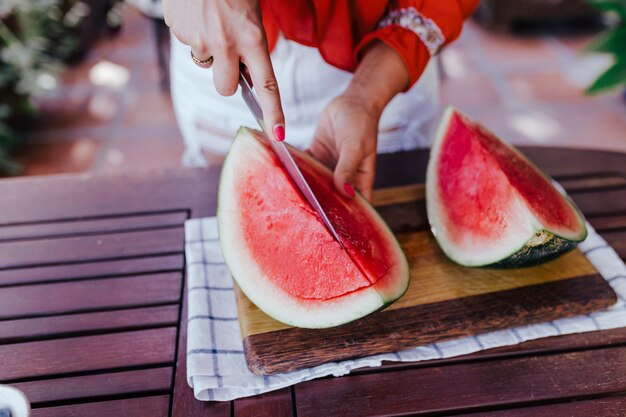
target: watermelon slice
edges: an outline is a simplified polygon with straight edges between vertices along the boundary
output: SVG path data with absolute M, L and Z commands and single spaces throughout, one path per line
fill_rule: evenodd
M 427 173 L 427 212 L 432 231 L 442 249 L 450 259 L 464 266 L 481 266 L 518 267 L 534 265 L 554 258 L 572 249 L 586 237 L 587 233 L 583 217 L 571 201 L 557 190 L 546 176 L 520 153 L 480 125 L 464 116 L 456 109 L 450 107 L 445 111 L 432 147 Z
M 326 328 L 352 321 L 382 308 L 398 299 L 408 288 L 408 264 L 399 244 L 384 222 L 369 204 L 359 195 L 352 199 L 345 198 L 335 191 L 331 171 L 308 155 L 291 147 L 293 156 L 334 226 L 350 255 L 334 240 L 319 218 L 292 182 L 260 132 L 241 127 L 232 145 L 222 169 L 218 199 L 218 221 L 221 245 L 225 260 L 239 287 L 254 304 L 274 319 L 290 325 L 308 328 Z

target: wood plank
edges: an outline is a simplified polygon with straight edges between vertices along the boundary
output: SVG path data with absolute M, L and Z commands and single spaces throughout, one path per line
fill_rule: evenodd
M 261 416 L 284 417 L 290 417 L 294 415 L 294 410 L 292 410 L 292 401 L 291 388 L 286 388 L 279 390 L 251 397 L 244 398 L 234 401 L 234 417 L 252 417 Z
M 426 214 L 424 199 L 424 187 L 422 184 L 412 185 L 377 190 L 374 192 L 373 203 L 377 210 L 389 225 L 391 229 L 397 232 L 403 232 L 411 230 L 416 230 L 428 228 L 428 222 Z M 621 228 L 626 228 L 626 215 L 620 212 L 608 214 L 606 211 L 597 211 L 597 208 L 595 212 L 588 212 L 592 225 L 599 231 L 603 230 Z M 581 198 L 586 199 L 590 198 L 588 192 Z M 596 194 L 595 198 L 599 198 Z
M 161 272 L 176 270 L 182 270 L 184 266 L 184 257 L 182 253 L 176 255 L 154 256 L 149 256 L 138 258 L 78 263 L 74 264 L 54 265 L 6 270 L 0 270 L 0 286 L 44 282 L 63 281 L 94 277 L 110 277 L 140 273 Z
M 177 226 L 181 226 L 187 218 L 187 213 L 183 211 L 163 213 L 149 213 L 132 216 L 96 218 L 80 218 L 63 221 L 0 226 L 0 241 L 16 239 L 28 239 L 61 236 L 74 236 L 82 234 L 92 234 L 104 232 L 110 233 L 153 228 L 161 228 Z
M 0 269 L 5 269 L 43 264 L 57 264 L 69 262 L 83 262 L 89 260 L 101 260 L 115 258 L 123 258 L 161 254 L 169 254 L 178 253 L 183 250 L 184 230 L 180 228 L 109 234 L 104 234 L 74 237 L 69 237 L 41 240 L 8 242 L 0 243 Z
M 407 151 L 394 153 L 378 154 L 377 157 L 374 189 L 425 183 L 425 173 L 429 155 L 429 151 L 422 149 L 417 150 Z
M 558 181 L 569 193 L 575 193 L 575 192 L 604 190 L 619 187 L 626 187 L 626 178 L 623 173 L 600 173 L 596 175 L 581 177 L 567 177 L 559 178 Z
M 571 194 L 587 192 L 595 193 L 612 189 L 626 189 L 626 177 L 618 176 L 615 174 L 608 174 L 599 176 L 567 178 L 562 179 L 558 182 Z M 375 190 L 373 195 L 372 204 L 376 207 L 425 200 L 425 187 L 423 183 L 389 187 Z
M 626 397 L 620 396 L 618 397 L 609 397 L 590 400 L 574 401 L 562 403 L 543 405 L 505 410 L 500 410 L 488 412 L 481 411 L 476 413 L 464 414 L 458 415 L 468 417 L 558 417 L 562 416 L 573 417 L 590 417 L 594 416 L 611 417 L 623 417 L 626 409 Z
M 484 361 L 453 366 L 431 367 L 398 372 L 386 372 L 312 381 L 295 386 L 297 410 L 298 415 L 331 417 L 349 415 L 357 409 L 360 416 L 433 413 L 448 413 L 478 407 L 491 407 L 549 400 L 564 399 L 593 394 L 620 392 L 626 390 L 626 347 L 620 347 L 553 355 L 527 357 L 509 360 Z
M 216 402 L 199 401 L 195 399 L 193 389 L 189 387 L 186 377 L 187 341 L 187 326 L 183 324 L 187 322 L 188 310 L 187 305 L 188 303 L 187 292 L 185 290 L 183 300 L 181 323 L 179 334 L 178 345 L 178 350 L 176 360 L 176 371 L 174 387 L 173 386 L 172 417 L 232 417 L 233 401 L 220 402 Z
M 374 199 L 377 210 L 395 232 L 402 231 L 412 228 L 421 228 L 427 226 L 427 220 L 424 201 L 420 194 L 420 186 L 415 186 L 395 187 L 390 189 L 391 191 L 398 190 L 401 194 L 396 197 L 390 197 L 385 190 L 377 191 L 379 196 Z M 594 215 L 606 213 L 618 213 L 626 211 L 626 186 L 621 188 L 604 191 L 585 191 L 570 195 L 584 214 L 593 218 Z M 417 209 L 413 201 L 419 201 Z M 409 226 L 396 226 L 397 222 L 401 225 L 407 224 Z M 415 197 L 418 200 L 410 200 Z
M 30 316 L 72 313 L 84 311 L 94 311 L 102 309 L 121 308 L 169 303 L 175 303 L 179 301 L 182 282 L 182 273 L 173 272 L 153 275 L 141 275 L 124 278 L 101 279 L 10 287 L 6 287 L 0 291 L 0 320 Z
M 625 173 L 626 159 L 626 153 L 622 153 L 611 151 L 602 151 L 586 149 L 570 149 L 538 146 L 524 146 L 519 149 L 541 169 L 549 175 L 557 178 L 565 176 L 567 177 L 576 176 L 593 176 L 599 173 Z
M 477 357 L 484 357 L 501 358 L 514 356 L 521 356 L 535 354 L 542 354 L 554 352 L 567 352 L 575 350 L 588 350 L 602 347 L 619 346 L 626 345 L 626 327 L 599 331 L 570 334 L 527 341 L 518 345 L 504 346 L 478 352 L 458 358 L 469 359 Z M 455 358 L 449 358 L 444 361 L 452 360 Z
M 394 233 L 402 233 L 420 230 L 429 230 L 429 225 L 425 205 L 423 201 L 420 202 L 398 203 L 398 204 L 383 206 L 377 206 L 376 210 Z
M 572 194 L 571 197 L 585 215 L 591 216 L 597 213 L 618 212 L 626 211 L 626 188 L 616 190 L 584 192 Z
M 622 259 L 626 259 L 626 230 L 621 230 L 619 231 L 608 231 L 601 234 L 602 236 L 607 242 L 616 252 Z
M 588 220 L 596 230 L 596 231 L 600 232 L 609 231 L 617 229 L 626 229 L 626 213 L 621 213 L 623 214 L 605 215 L 606 216 L 592 217 L 588 218 Z
M 121 331 L 136 330 L 146 328 L 172 326 L 177 325 L 179 305 L 126 309 L 97 312 L 52 316 L 4 321 L 0 321 L 0 344 L 16 343 L 36 339 L 65 337 L 115 331 Z
M 161 392 L 168 395 L 172 381 L 172 367 L 161 367 L 160 368 L 137 370 L 70 377 L 39 380 L 13 384 L 11 385 L 25 393 L 32 405 L 37 406 L 41 403 L 82 400 L 108 396 Z
M 441 359 L 413 362 L 384 362 L 381 368 L 362 368 L 354 370 L 350 374 L 375 373 L 384 368 L 384 371 L 394 370 L 404 370 L 427 367 L 458 364 L 493 359 L 503 360 L 518 357 L 543 354 L 553 354 L 594 349 L 613 346 L 626 346 L 626 327 L 613 329 L 540 338 L 514 345 L 504 346 L 479 351 L 471 354 Z
M 174 358 L 176 331 L 175 327 L 164 328 L 99 335 L 12 344 L 0 346 L 0 379 L 6 381 L 79 372 L 95 371 L 119 368 L 173 363 Z
M 538 146 L 524 146 L 519 149 L 544 172 L 558 180 L 562 177 L 569 178 L 574 176 L 581 177 L 595 177 L 600 173 L 614 175 L 626 174 L 626 153 L 580 149 L 568 149 Z M 423 183 L 425 178 L 425 172 L 428 160 L 428 150 L 421 149 L 390 154 L 381 154 L 377 156 L 377 167 L 375 188 Z
M 163 395 L 150 397 L 138 398 L 69 405 L 53 407 L 32 409 L 31 417 L 66 417 L 70 416 L 75 417 L 117 417 L 121 416 L 128 417 L 164 417 L 168 416 L 169 401 L 169 396 Z
M 402 203 L 409 203 L 424 200 L 425 198 L 425 188 L 424 184 L 410 184 L 410 185 L 391 187 L 382 189 L 374 190 L 372 201 L 372 204 L 377 207 L 392 205 Z
M 593 275 L 492 293 L 393 310 L 385 310 L 354 322 L 333 328 L 316 330 L 292 328 L 271 332 L 250 335 L 243 340 L 248 364 L 253 373 L 269 374 L 317 365 L 328 362 L 398 350 L 444 340 L 468 336 L 478 333 L 539 322 L 591 312 L 615 303 L 615 295 L 601 276 Z
M 145 212 L 182 210 L 193 210 L 197 216 L 209 216 L 215 214 L 219 166 L 201 169 L 185 168 L 120 174 L 92 175 L 53 175 L 42 177 L 27 177 L 3 179 L 0 189 L 0 224 L 27 223 L 90 216 L 89 217 L 134 214 Z

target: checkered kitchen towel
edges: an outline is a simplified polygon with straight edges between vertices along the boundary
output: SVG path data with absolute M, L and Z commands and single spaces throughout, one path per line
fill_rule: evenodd
M 187 268 L 188 275 L 187 288 L 189 298 L 187 362 L 187 377 L 197 399 L 223 401 L 257 394 L 285 387 L 304 381 L 329 375 L 339 376 L 348 373 L 353 369 L 370 366 L 380 366 L 382 361 L 418 361 L 463 355 L 490 348 L 521 343 L 528 340 L 557 335 L 592 331 L 626 326 L 626 267 L 614 251 L 588 223 L 589 236 L 579 247 L 618 294 L 619 302 L 607 310 L 547 323 L 514 328 L 429 345 L 412 349 L 322 365 L 312 368 L 265 377 L 252 374 L 246 366 L 241 339 L 232 280 L 223 260 L 218 239 L 218 230 L 215 218 L 189 220 L 185 223 Z

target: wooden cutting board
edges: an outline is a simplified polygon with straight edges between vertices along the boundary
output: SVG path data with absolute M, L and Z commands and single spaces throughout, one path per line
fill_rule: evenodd
M 256 374 L 266 375 L 313 366 L 328 362 L 404 349 L 474 334 L 583 314 L 611 306 L 617 301 L 615 293 L 578 249 L 549 263 L 531 268 L 514 269 L 464 268 L 445 258 L 427 227 L 423 197 L 423 186 L 414 185 L 376 191 L 374 204 L 396 233 L 409 262 L 411 279 L 408 291 L 402 298 L 386 309 L 351 323 L 328 329 L 317 330 L 294 328 L 276 321 L 262 312 L 236 288 L 239 318 L 245 353 L 249 368 Z

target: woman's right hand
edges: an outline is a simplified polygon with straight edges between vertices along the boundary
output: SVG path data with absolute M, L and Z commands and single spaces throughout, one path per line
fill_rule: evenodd
M 231 96 L 237 91 L 240 68 L 240 62 L 246 66 L 262 107 L 264 122 L 278 140 L 284 140 L 284 116 L 281 105 L 278 84 L 275 77 L 271 61 L 265 33 L 262 22 L 259 0 L 164 0 L 164 20 L 178 40 L 191 47 L 194 56 L 203 62 L 213 56 L 213 75 L 215 87 L 218 93 L 224 96 Z

